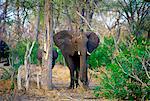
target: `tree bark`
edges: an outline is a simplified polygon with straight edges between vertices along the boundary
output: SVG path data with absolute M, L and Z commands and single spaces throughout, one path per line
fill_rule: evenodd
M 47 76 L 44 78 L 47 80 L 42 79 L 44 80 L 43 82 L 45 86 L 45 83 L 44 83 L 46 80 L 47 88 L 48 90 L 52 89 L 52 56 L 53 40 L 53 27 L 52 12 L 52 5 L 51 0 L 45 0 L 45 29 L 46 31 L 44 39 L 45 43 L 44 41 L 44 49 L 46 53 L 45 56 L 44 60 L 45 59 L 44 65 L 46 65 L 43 67 L 48 69 L 47 72 Z
M 65 6 L 65 8 L 67 15 L 66 13 L 68 20 L 68 26 L 69 24 L 68 28 L 69 26 L 69 30 L 73 30 L 72 21 L 71 17 L 68 10 L 67 6 Z
M 6 36 L 6 22 L 7 12 L 8 4 L 8 0 L 6 0 L 5 3 L 4 9 L 2 15 L 1 13 L 2 19 L 1 21 L 0 19 L 0 23 L 2 23 L 2 25 L 0 25 L 0 38 L 1 40 L 4 36 L 5 34 Z M 3 19 L 3 23 L 2 21 Z
M 30 66 L 29 62 L 30 56 L 32 52 L 33 46 L 34 48 L 35 41 L 33 41 L 31 46 L 30 48 L 30 43 L 27 43 L 26 46 L 26 51 L 24 59 L 25 71 L 26 71 L 25 82 L 26 80 L 25 84 L 26 82 L 25 86 L 27 91 L 29 88 L 30 72 Z
M 21 24 L 20 13 L 19 15 L 20 11 L 19 12 L 20 8 L 20 1 L 18 0 L 16 0 L 16 14 L 17 12 L 16 17 L 16 27 L 15 31 L 18 36 L 19 39 L 21 36 Z
M 39 30 L 40 18 L 40 1 L 38 0 L 37 3 L 37 20 L 35 28 L 35 34 L 36 40 L 38 43 L 38 38 Z

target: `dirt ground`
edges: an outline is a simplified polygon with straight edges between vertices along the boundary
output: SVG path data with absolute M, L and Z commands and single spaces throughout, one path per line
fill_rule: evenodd
M 10 91 L 4 93 L 0 92 L 0 101 L 11 101 L 9 100 L 16 101 L 108 101 L 105 99 L 101 98 L 97 98 L 94 96 L 93 91 L 92 89 L 98 84 L 97 80 L 92 76 L 90 74 L 92 74 L 92 71 L 90 70 L 89 77 L 89 89 L 87 90 L 85 90 L 81 87 L 80 87 L 73 89 L 67 89 L 67 88 L 69 85 L 70 80 L 70 76 L 69 71 L 67 67 L 64 67 L 60 65 L 56 65 L 53 70 L 53 83 L 54 87 L 53 90 L 47 91 L 43 89 L 37 89 L 36 83 L 35 82 L 31 82 L 30 86 L 29 91 L 22 90 L 18 91 L 16 88 L 13 93 L 10 93 Z M 10 89 L 10 80 L 6 81 L 0 81 L 0 91 L 2 91 L 2 89 Z

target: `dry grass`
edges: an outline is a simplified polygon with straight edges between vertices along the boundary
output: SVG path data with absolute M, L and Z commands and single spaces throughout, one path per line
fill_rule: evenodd
M 11 80 L 0 80 L 0 94 L 1 96 L 4 92 L 7 93 L 10 91 L 11 87 Z
M 104 99 L 102 98 L 96 98 L 93 94 L 92 88 L 98 83 L 96 79 L 94 78 L 92 73 L 94 73 L 93 71 L 89 70 L 89 74 L 91 74 L 90 80 L 89 86 L 90 88 L 89 90 L 85 90 L 81 87 L 79 87 L 76 89 L 67 89 L 68 85 L 69 87 L 70 80 L 70 76 L 69 69 L 60 65 L 56 65 L 53 70 L 53 81 L 54 89 L 49 91 L 47 91 L 43 89 L 37 89 L 36 82 L 30 82 L 31 84 L 29 91 L 25 92 L 25 90 L 17 91 L 14 98 L 15 101 L 48 101 L 104 101 Z M 3 89 L 1 88 L 5 86 L 3 85 L 2 85 L 0 89 Z M 1 97 L 0 99 L 1 101 Z

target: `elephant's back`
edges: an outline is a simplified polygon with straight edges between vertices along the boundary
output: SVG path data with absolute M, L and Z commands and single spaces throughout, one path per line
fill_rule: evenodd
M 72 37 L 71 32 L 72 34 L 72 31 L 64 30 L 62 31 L 61 31 L 54 35 L 54 40 L 59 38 L 60 39 L 71 38 Z

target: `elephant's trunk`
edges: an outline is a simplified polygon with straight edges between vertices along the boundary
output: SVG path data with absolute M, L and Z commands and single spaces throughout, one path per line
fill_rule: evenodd
M 86 59 L 87 61 L 86 56 L 86 49 L 82 49 L 81 51 L 80 58 L 80 79 L 83 84 L 84 88 L 86 86 L 87 87 L 88 86 L 88 82 L 87 71 L 87 64 L 85 63 L 87 63 Z

